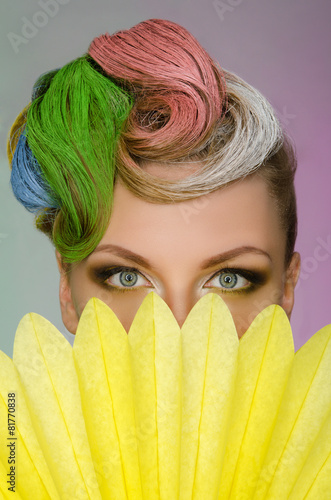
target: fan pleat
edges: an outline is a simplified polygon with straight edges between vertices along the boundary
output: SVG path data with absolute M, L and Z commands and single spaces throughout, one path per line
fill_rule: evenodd
M 278 306 L 269 306 L 253 322 L 239 344 L 238 369 L 231 420 L 231 428 L 227 445 L 226 459 L 222 472 L 219 499 L 251 499 L 254 491 L 271 436 L 294 354 L 293 340 L 289 323 L 284 311 Z
M 60 500 L 57 490 L 54 484 L 43 454 L 38 442 L 31 420 L 26 401 L 23 388 L 13 361 L 8 357 L 4 353 L 0 352 L 0 415 L 1 429 L 3 429 L 0 434 L 0 463 L 5 467 L 0 475 L 0 488 L 5 498 L 13 498 L 13 492 L 7 489 L 10 487 L 8 474 L 10 465 L 8 463 L 9 449 L 8 445 L 13 441 L 15 448 L 15 498 L 28 498 L 28 495 L 33 491 L 35 500 L 46 500 L 51 498 L 55 500 Z M 14 418 L 11 419 L 15 421 L 14 440 L 5 430 L 8 424 L 8 394 L 15 393 L 15 407 Z
M 330 485 L 331 471 L 331 451 L 330 447 L 331 439 L 331 411 L 329 414 L 311 449 L 307 459 L 293 488 L 289 497 L 290 500 L 303 499 L 322 499 L 325 492 L 329 492 L 329 500 L 331 497 L 331 489 Z
M 331 357 L 331 326 L 327 326 L 315 334 L 296 354 L 292 366 L 287 386 L 283 397 L 276 424 L 257 490 L 254 499 L 275 498 L 285 498 L 290 495 L 292 489 L 307 459 L 315 441 L 331 409 L 331 379 L 330 375 Z
M 102 497 L 114 499 L 141 498 L 141 493 L 137 447 L 135 432 L 135 422 L 132 398 L 132 381 L 127 334 L 113 312 L 105 304 L 93 298 L 84 310 L 73 349 L 78 375 L 83 409 L 93 462 Z
M 142 483 L 143 498 L 178 498 L 179 478 L 181 411 L 181 361 L 180 330 L 168 306 L 154 294 L 149 294 L 136 315 L 128 335 L 133 377 L 134 399 L 140 467 Z
M 15 338 L 13 359 L 21 378 L 29 403 L 31 419 L 41 447 L 54 481 L 57 486 L 61 500 L 83 497 L 90 499 L 102 499 L 96 490 L 97 485 L 88 442 L 78 387 L 78 382 L 73 359 L 71 346 L 52 324 L 39 315 L 32 313 L 25 316 L 20 323 Z
M 238 343 L 237 335 L 232 335 L 235 330 L 232 317 L 225 305 L 217 295 L 207 294 L 190 312 L 182 328 L 183 390 L 183 399 L 181 473 L 181 482 L 180 499 L 187 499 L 216 498 L 219 487 L 220 477 L 229 425 L 229 413 L 232 400 L 237 363 Z

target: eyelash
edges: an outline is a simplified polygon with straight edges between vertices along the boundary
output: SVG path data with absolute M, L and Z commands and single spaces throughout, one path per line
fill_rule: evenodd
M 95 272 L 96 276 L 99 281 L 108 288 L 109 288 L 113 291 L 121 293 L 136 290 L 142 287 L 120 287 L 106 283 L 104 282 L 108 279 L 118 273 L 125 272 L 125 271 L 135 273 L 143 278 L 147 281 L 150 281 L 137 269 L 132 267 L 118 266 L 116 267 L 97 270 Z
M 261 272 L 245 270 L 240 268 L 225 268 L 220 270 L 219 270 L 207 280 L 206 284 L 222 274 L 235 274 L 245 279 L 251 283 L 241 288 L 235 289 L 212 286 L 204 288 L 212 288 L 223 291 L 221 293 L 235 294 L 248 293 L 254 290 L 265 282 L 265 275 Z M 147 281 L 150 281 L 137 269 L 132 267 L 118 266 L 116 267 L 96 270 L 95 273 L 96 278 L 105 286 L 113 291 L 121 293 L 139 289 L 142 286 L 124 287 L 120 287 L 106 283 L 106 280 L 118 273 L 125 272 L 125 271 L 135 273 Z
M 237 289 L 236 288 L 230 289 L 232 288 L 215 287 L 211 286 L 205 288 L 213 288 L 221 291 L 225 294 L 238 294 L 249 293 L 255 290 L 256 288 L 265 283 L 265 276 L 263 272 L 252 271 L 244 269 L 238 268 L 223 268 L 215 273 L 206 283 L 207 283 L 219 276 L 229 274 L 233 274 L 245 279 L 250 282 L 249 284 Z

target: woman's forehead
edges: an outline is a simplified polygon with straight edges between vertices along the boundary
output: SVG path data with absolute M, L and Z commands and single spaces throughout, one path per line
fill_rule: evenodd
M 276 203 L 269 193 L 264 180 L 258 176 L 251 176 L 204 196 L 187 201 L 171 204 L 156 204 L 148 202 L 134 195 L 120 182 L 115 184 L 113 210 L 108 228 L 99 244 L 115 244 L 151 258 L 156 261 L 158 256 L 163 253 L 178 259 L 190 253 L 194 254 L 197 260 L 219 252 L 226 251 L 243 246 L 251 246 L 279 256 L 281 260 L 285 251 L 285 235 L 280 226 Z

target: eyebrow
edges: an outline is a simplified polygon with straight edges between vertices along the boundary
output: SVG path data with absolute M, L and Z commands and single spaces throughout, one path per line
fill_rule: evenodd
M 266 256 L 272 263 L 271 255 L 265 251 L 261 249 L 255 247 L 249 246 L 242 246 L 237 248 L 224 252 L 212 257 L 207 259 L 202 263 L 201 268 L 203 270 L 207 268 L 212 267 L 216 265 L 232 259 L 238 256 L 249 253 L 257 254 Z
M 140 255 L 120 246 L 111 244 L 102 244 L 97 247 L 90 255 L 94 254 L 101 251 L 106 251 L 115 255 L 131 261 L 139 265 L 154 271 L 155 269 L 149 261 Z
M 252 253 L 266 256 L 272 263 L 271 256 L 264 250 L 251 246 L 242 246 L 216 255 L 203 261 L 201 265 L 201 270 L 204 270 L 208 268 L 232 259 L 238 256 L 248 253 Z M 105 251 L 131 261 L 139 265 L 154 271 L 156 270 L 149 261 L 140 255 L 125 248 L 114 244 L 102 244 L 95 249 L 91 255 L 98 252 Z

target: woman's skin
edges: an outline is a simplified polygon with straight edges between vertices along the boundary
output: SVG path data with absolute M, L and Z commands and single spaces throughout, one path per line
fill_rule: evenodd
M 63 322 L 70 332 L 75 333 L 82 310 L 91 297 L 98 297 L 111 307 L 127 331 L 144 297 L 151 291 L 158 293 L 169 306 L 180 326 L 196 302 L 206 293 L 216 292 L 223 298 L 232 313 L 239 337 L 243 335 L 256 315 L 269 304 L 280 304 L 290 319 L 294 301 L 294 289 L 299 276 L 300 264 L 300 255 L 295 251 L 287 270 L 284 265 L 285 253 L 285 232 L 280 226 L 275 200 L 269 195 L 266 184 L 262 178 L 255 174 L 200 198 L 174 204 L 153 204 L 134 196 L 118 179 L 115 185 L 113 210 L 108 228 L 96 249 L 85 260 L 73 265 L 69 273 L 65 273 L 61 263 L 60 255 L 56 252 L 60 273 L 60 300 Z M 164 175 L 164 166 L 152 165 L 146 169 L 155 175 Z

